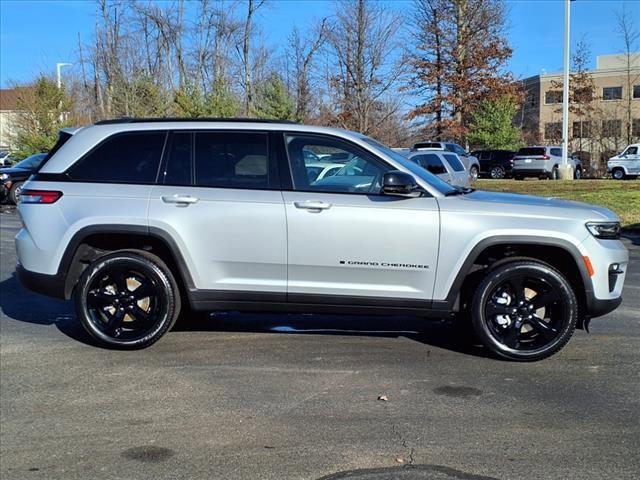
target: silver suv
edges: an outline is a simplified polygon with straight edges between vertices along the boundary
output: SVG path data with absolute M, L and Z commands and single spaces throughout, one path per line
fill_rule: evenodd
M 516 180 L 521 180 L 525 177 L 536 177 L 550 179 L 554 180 L 559 178 L 559 166 L 562 162 L 562 147 L 556 146 L 534 146 L 521 148 L 513 160 L 512 174 Z M 574 178 L 578 179 L 582 178 L 582 165 L 579 159 L 571 156 L 567 160 L 574 172 Z
M 24 185 L 19 208 L 24 227 L 15 238 L 18 255 L 17 275 L 23 284 L 34 291 L 65 299 L 74 298 L 78 318 L 88 333 L 103 344 L 119 348 L 143 348 L 153 343 L 172 327 L 181 310 L 222 310 L 412 315 L 468 321 L 489 351 L 513 360 L 536 360 L 552 355 L 565 345 L 577 327 L 618 307 L 629 256 L 621 241 L 619 219 L 610 211 L 596 206 L 537 197 L 484 192 L 452 187 L 418 165 L 368 137 L 349 131 L 279 122 L 235 121 L 124 120 L 106 122 L 64 133 L 37 174 Z M 348 159 L 338 173 L 314 180 L 307 170 L 304 151 Z

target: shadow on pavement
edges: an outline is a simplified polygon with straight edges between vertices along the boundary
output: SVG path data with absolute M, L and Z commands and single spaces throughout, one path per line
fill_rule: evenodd
M 177 332 L 247 332 L 280 334 L 347 335 L 395 338 L 404 337 L 425 344 L 475 356 L 486 356 L 484 349 L 473 344 L 469 328 L 450 320 L 435 320 L 412 317 L 335 315 L 250 313 L 230 312 L 215 312 L 210 314 L 194 313 L 184 313 L 172 331 Z M 87 334 L 76 319 L 72 302 L 59 300 L 33 293 L 23 288 L 14 275 L 0 283 L 0 307 L 6 316 L 14 320 L 39 325 L 54 325 L 63 333 L 74 340 L 87 344 L 97 346 L 96 342 Z

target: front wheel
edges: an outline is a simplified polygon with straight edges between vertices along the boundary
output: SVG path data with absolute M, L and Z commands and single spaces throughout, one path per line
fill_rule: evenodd
M 558 167 L 554 167 L 553 168 L 550 174 L 549 175 L 549 179 L 553 180 L 557 180 L 559 177 Z
M 133 349 L 148 347 L 162 337 L 174 324 L 180 312 L 180 299 L 178 287 L 174 278 L 167 266 L 160 258 L 146 252 L 132 251 L 117 251 L 99 258 L 89 265 L 81 275 L 75 293 L 76 312 L 83 327 L 90 335 L 104 345 L 109 347 Z
M 617 168 L 612 171 L 612 175 L 613 179 L 618 180 L 622 180 L 625 178 L 625 174 L 624 170 L 620 168 Z
M 582 172 L 581 168 L 576 168 L 574 172 L 574 179 L 579 180 L 582 178 Z
M 484 345 L 493 353 L 504 358 L 520 361 L 531 361 L 544 359 L 554 354 L 564 347 L 571 337 L 576 327 L 578 308 L 576 296 L 570 284 L 562 274 L 548 264 L 533 260 L 514 260 L 489 270 L 477 289 L 472 301 L 471 317 L 474 330 Z

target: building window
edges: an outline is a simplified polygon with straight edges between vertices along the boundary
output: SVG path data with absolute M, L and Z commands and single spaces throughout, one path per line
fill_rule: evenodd
M 573 122 L 573 138 L 590 138 L 591 134 L 591 121 L 584 121 L 582 122 Z
M 558 140 L 562 138 L 562 122 L 552 122 L 550 123 L 545 123 L 545 139 L 550 140 Z
M 603 90 L 603 100 L 621 100 L 622 98 L 622 87 L 604 87 Z
M 563 93 L 562 91 L 554 90 L 550 90 L 545 92 L 545 104 L 555 104 L 562 103 L 563 97 Z
M 602 137 L 620 137 L 622 129 L 622 124 L 621 120 L 604 120 L 602 124 Z
M 635 137 L 640 137 L 640 119 L 633 119 L 632 122 L 632 136 Z
M 636 99 L 640 99 L 640 85 L 634 85 L 633 88 L 633 98 Z

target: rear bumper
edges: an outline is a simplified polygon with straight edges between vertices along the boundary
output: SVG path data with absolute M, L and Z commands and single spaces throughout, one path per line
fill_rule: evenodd
M 518 168 L 514 166 L 510 173 L 513 175 L 532 176 L 548 175 L 552 172 L 544 169 L 521 168 Z
M 19 282 L 26 288 L 34 292 L 51 297 L 62 299 L 65 299 L 65 280 L 63 276 L 58 274 L 54 275 L 50 275 L 34 272 L 27 270 L 19 263 L 16 266 L 16 272 Z

